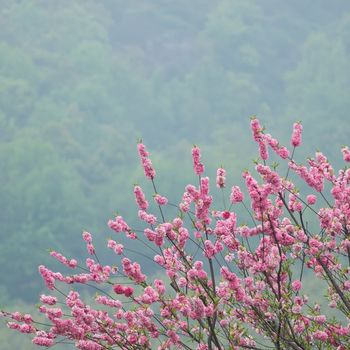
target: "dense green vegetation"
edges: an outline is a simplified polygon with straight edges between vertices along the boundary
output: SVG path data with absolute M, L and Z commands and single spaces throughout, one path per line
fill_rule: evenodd
M 7 304 L 12 300 L 35 301 L 43 285 L 36 270 L 38 264 L 48 262 L 47 248 L 54 247 L 69 254 L 82 256 L 80 233 L 85 228 L 101 237 L 101 247 L 109 233 L 105 223 L 117 210 L 130 219 L 135 216 L 131 185 L 144 182 L 136 153 L 136 140 L 141 136 L 150 149 L 159 177 L 159 190 L 177 202 L 183 186 L 191 180 L 190 146 L 195 143 L 202 147 L 206 163 L 212 174 L 217 166 L 223 164 L 237 181 L 241 170 L 249 165 L 255 153 L 248 129 L 250 115 L 257 114 L 276 136 L 288 141 L 292 121 L 303 120 L 306 156 L 319 147 L 332 159 L 340 161 L 339 146 L 348 142 L 350 99 L 350 5 L 349 1 L 259 1 L 207 0 L 148 1 L 94 0 L 84 1 L 0 0 L 0 238 L 0 263 L 2 267 L 0 289 L 0 303 Z

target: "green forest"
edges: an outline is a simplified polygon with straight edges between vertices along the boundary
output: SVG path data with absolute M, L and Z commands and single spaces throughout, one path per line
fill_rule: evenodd
M 273 135 L 288 145 L 293 121 L 301 120 L 304 128 L 304 144 L 297 156 L 301 159 L 320 149 L 336 164 L 341 165 L 340 146 L 349 143 L 350 77 L 350 2 L 346 0 L 247 1 L 243 0 L 100 0 L 51 1 L 37 0 L 0 0 L 0 265 L 0 304 L 9 308 L 34 304 L 45 287 L 37 271 L 38 264 L 56 265 L 47 252 L 51 248 L 83 259 L 85 254 L 80 232 L 87 230 L 93 233 L 97 244 L 102 250 L 110 233 L 106 223 L 117 211 L 132 223 L 137 215 L 132 190 L 135 183 L 146 184 L 137 154 L 137 140 L 141 138 L 147 146 L 157 173 L 156 181 L 160 192 L 179 203 L 185 185 L 193 180 L 190 150 L 193 144 L 200 145 L 209 176 L 214 176 L 217 167 L 223 165 L 228 171 L 229 181 L 239 183 L 242 170 L 250 166 L 257 155 L 249 128 L 249 117 L 256 114 Z M 0 327 L 1 349 L 33 349 L 27 337 L 12 339 L 12 332 Z

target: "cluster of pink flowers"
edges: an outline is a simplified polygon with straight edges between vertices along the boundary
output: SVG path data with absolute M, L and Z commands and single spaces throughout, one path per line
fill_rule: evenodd
M 113 250 L 117 255 L 121 255 L 123 252 L 124 247 L 123 244 L 118 243 L 115 241 L 111 239 L 109 239 L 108 242 L 107 247 Z
M 168 203 L 168 199 L 165 197 L 158 194 L 157 193 L 154 197 L 154 201 L 159 205 L 166 205 Z
M 344 161 L 349 162 L 350 162 L 350 151 L 348 146 L 346 146 L 342 148 L 343 157 Z
M 233 186 L 231 190 L 230 200 L 232 204 L 242 202 L 244 198 L 244 196 L 242 192 L 239 187 L 240 186 Z
M 192 149 L 192 156 L 194 169 L 195 173 L 199 176 L 201 176 L 204 171 L 204 166 L 201 162 L 201 155 L 199 147 L 195 146 Z
M 43 294 L 42 296 L 41 294 L 40 300 L 43 304 L 54 305 L 57 303 L 57 298 L 53 296 L 48 296 Z
M 301 145 L 302 137 L 302 124 L 299 122 L 295 123 L 294 122 L 293 129 L 291 140 L 291 144 L 293 147 L 297 147 Z
M 149 205 L 147 200 L 146 199 L 144 194 L 140 186 L 135 186 L 134 189 L 134 193 L 136 202 L 139 208 L 139 209 L 147 211 Z
M 264 134 L 264 128 L 262 128 L 258 119 L 254 117 L 251 120 L 251 128 L 253 135 L 254 140 L 258 143 L 260 156 L 263 161 L 265 161 L 269 158 L 268 149 L 269 145 L 273 151 L 283 159 L 289 158 L 289 152 L 286 147 L 280 145 L 278 141 L 269 134 Z
M 55 258 L 60 262 L 65 265 L 71 268 L 75 268 L 77 265 L 77 260 L 73 259 L 68 259 L 61 254 L 55 251 L 51 251 L 50 254 L 51 256 Z
M 137 238 L 136 233 L 131 230 L 131 229 L 125 221 L 122 216 L 117 216 L 116 215 L 115 220 L 109 220 L 108 222 L 108 226 L 117 233 L 120 233 L 124 232 L 128 238 L 135 239 Z
M 223 188 L 225 187 L 226 179 L 226 170 L 222 168 L 218 168 L 217 171 L 216 184 L 218 188 Z
M 41 295 L 39 310 L 48 320 L 45 327 L 31 315 L 1 311 L 0 316 L 7 318 L 9 328 L 34 336 L 33 343 L 39 346 L 50 347 L 65 339 L 81 350 L 126 349 L 156 349 L 235 350 L 243 349 L 346 350 L 350 346 L 350 169 L 345 167 L 337 173 L 320 151 L 304 165 L 296 164 L 293 158 L 295 148 L 301 145 L 302 123 L 294 123 L 291 140 L 292 152 L 263 130 L 258 119 L 253 118 L 250 124 L 254 139 L 258 144 L 261 161 L 252 171 L 243 171 L 248 203 L 239 185 L 231 186 L 230 207 L 213 208 L 213 199 L 209 189 L 209 178 L 205 176 L 199 147 L 192 148 L 194 172 L 198 177 L 198 183 L 186 185 L 180 204 L 170 203 L 167 198 L 158 194 L 154 182 L 155 172 L 144 145 L 137 144 L 145 176 L 153 181 L 154 199 L 160 212 L 156 215 L 150 212 L 148 201 L 140 186 L 133 187 L 142 229 L 135 231 L 120 215 L 107 223 L 117 237 L 108 240 L 107 247 L 115 252 L 116 266 L 103 265 L 92 242 L 92 235 L 88 232 L 82 233 L 89 255 L 84 264 L 75 259 L 68 259 L 56 251 L 49 253 L 62 264 L 83 272 L 66 275 L 52 271 L 41 264 L 39 271 L 52 295 Z M 95 285 L 99 293 L 90 305 L 84 302 L 77 291 L 73 289 L 62 299 L 61 284 L 73 286 L 77 283 Z M 325 299 L 314 302 L 309 301 L 305 280 L 314 277 L 325 281 Z M 131 251 L 149 256 L 155 262 L 157 278 L 145 275 L 142 263 L 124 255 Z M 288 163 L 288 176 L 279 174 L 273 164 L 268 164 L 269 148 Z M 144 251 L 129 250 L 125 242 L 117 241 L 123 232 L 127 239 L 136 240 L 144 244 Z M 216 178 L 216 187 L 221 191 L 226 185 L 226 171 L 219 167 Z M 308 187 L 307 193 L 298 190 L 290 177 L 302 178 Z M 168 218 L 165 208 L 170 205 L 178 208 L 178 215 Z M 327 307 L 334 308 L 344 317 L 333 318 L 327 315 Z M 344 161 L 350 161 L 349 147 L 342 147 Z
M 85 231 L 84 231 L 82 235 L 84 240 L 86 243 L 87 250 L 90 255 L 94 255 L 95 251 L 94 245 L 92 243 L 92 236 L 89 232 Z
M 145 176 L 149 179 L 152 180 L 154 179 L 155 175 L 156 174 L 151 161 L 149 157 L 149 153 L 146 150 L 146 149 L 145 145 L 141 142 L 139 143 L 138 144 L 138 150 L 142 166 L 143 167 Z
M 118 284 L 116 285 L 114 285 L 113 289 L 116 294 L 123 294 L 127 297 L 131 297 L 129 296 L 133 295 L 134 289 L 130 286 L 126 287 L 122 285 Z M 119 307 L 121 307 L 120 305 Z

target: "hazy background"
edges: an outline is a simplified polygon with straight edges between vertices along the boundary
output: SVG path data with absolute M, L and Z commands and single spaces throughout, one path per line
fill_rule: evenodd
M 209 175 L 213 176 L 217 167 L 221 165 L 227 168 L 231 182 L 238 182 L 242 169 L 250 166 L 256 153 L 249 129 L 249 116 L 256 114 L 272 134 L 288 145 L 292 123 L 301 119 L 304 127 L 304 146 L 299 155 L 309 156 L 318 148 L 341 167 L 340 145 L 349 144 L 350 76 L 350 2 L 321 0 L 265 1 L 203 0 L 74 0 L 37 0 L 19 1 L 0 0 L 0 304 L 11 310 L 35 303 L 44 287 L 36 268 L 42 262 L 53 268 L 57 266 L 48 256 L 47 249 L 54 248 L 71 256 L 86 257 L 81 236 L 83 229 L 92 232 L 101 250 L 108 236 L 114 235 L 105 224 L 117 211 L 131 222 L 135 222 L 136 212 L 132 191 L 134 182 L 146 185 L 136 152 L 136 142 L 141 137 L 149 148 L 156 171 L 159 190 L 177 204 L 187 183 L 193 180 L 190 150 L 193 143 L 201 146 Z M 31 349 L 29 340 L 4 329 L 3 320 L 0 329 L 0 349 Z

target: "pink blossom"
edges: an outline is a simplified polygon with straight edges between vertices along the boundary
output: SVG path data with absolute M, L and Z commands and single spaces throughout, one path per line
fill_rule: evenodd
M 239 203 L 237 202 L 242 202 L 244 198 L 244 196 L 239 187 L 240 186 L 233 186 L 231 190 L 230 200 L 232 204 Z
M 121 301 L 112 299 L 105 296 L 98 295 L 95 300 L 96 300 L 97 303 L 108 306 L 116 308 L 122 308 L 122 304 L 123 305 Z M 124 294 L 122 293 L 116 293 L 119 294 Z
M 301 145 L 301 141 L 302 135 L 301 137 L 302 131 L 302 124 L 299 122 L 293 124 L 293 130 L 291 140 L 291 144 L 293 147 L 297 147 Z
M 77 265 L 77 261 L 74 259 L 68 259 L 61 254 L 55 251 L 51 251 L 50 254 L 51 256 L 55 258 L 60 262 L 65 265 L 71 268 L 75 268 Z
M 39 266 L 39 271 L 45 282 L 48 289 L 52 290 L 54 289 L 55 279 L 53 275 L 52 271 L 51 271 L 44 266 L 42 265 Z
M 263 139 L 262 141 L 259 141 L 259 148 L 260 156 L 262 160 L 267 160 L 269 155 L 268 156 L 268 151 L 266 143 Z
M 35 333 L 36 331 L 36 329 L 32 326 L 28 324 L 23 324 L 19 326 L 18 330 L 19 332 L 28 334 L 31 333 Z
M 136 262 L 132 263 L 129 258 L 123 258 L 122 261 L 123 268 L 123 272 L 129 277 L 137 283 L 140 283 L 145 281 L 146 277 L 144 274 L 142 274 L 140 265 Z
M 295 280 L 294 282 L 293 280 L 292 286 L 292 290 L 294 291 L 298 291 L 300 290 L 302 285 L 300 281 L 299 280 Z
M 130 228 L 125 221 L 122 216 L 116 216 L 115 220 L 109 220 L 108 222 L 108 226 L 116 232 L 118 233 L 121 232 L 130 232 L 131 230 Z
M 193 197 L 191 195 L 188 191 L 185 191 L 182 197 L 182 201 L 179 205 L 180 210 L 184 212 L 188 212 L 190 209 L 191 202 L 193 201 Z
M 225 187 L 226 177 L 226 173 L 225 169 L 221 168 L 219 168 L 217 169 L 216 184 L 218 188 L 223 188 Z
M 152 225 L 156 224 L 157 220 L 156 216 L 155 216 L 152 214 L 148 214 L 143 210 L 139 210 L 138 213 L 138 217 L 142 220 L 151 225 Z
M 251 119 L 251 124 L 250 122 L 252 133 L 253 133 L 253 137 L 256 142 L 260 142 L 261 138 L 262 128 L 258 119 L 254 117 L 254 118 Z
M 192 149 L 192 156 L 194 169 L 195 173 L 199 176 L 201 176 L 204 171 L 204 165 L 200 162 L 201 156 L 200 150 L 199 147 L 195 146 Z
M 343 157 L 344 161 L 349 162 L 350 162 L 350 151 L 348 146 L 344 146 L 341 150 L 343 154 Z
M 317 197 L 314 195 L 308 195 L 307 198 L 307 203 L 310 205 L 312 205 L 316 203 Z
M 84 231 L 82 235 L 85 242 L 88 243 L 92 243 L 92 236 L 89 232 L 85 231 Z
M 125 287 L 119 284 L 115 285 L 114 285 L 113 289 L 116 294 L 124 294 L 125 288 Z
M 49 296 L 42 294 L 40 298 L 40 300 L 41 302 L 46 304 L 49 305 L 55 305 L 57 301 L 57 297 L 51 296 Z
M 102 350 L 103 348 L 102 346 L 98 344 L 98 342 L 87 340 L 80 340 L 76 343 L 76 347 L 79 349 L 84 350 Z
M 315 339 L 323 341 L 326 341 L 328 338 L 328 334 L 324 331 L 323 331 L 318 330 L 313 333 L 314 340 Z
M 54 340 L 49 338 L 39 336 L 35 336 L 32 341 L 34 345 L 35 344 L 41 346 L 49 347 L 53 345 L 54 344 Z
M 141 210 L 145 210 L 145 212 L 148 208 L 148 203 L 142 190 L 140 186 L 136 185 L 135 187 L 134 185 L 134 191 L 135 199 L 137 204 Z
M 95 253 L 95 249 L 93 244 L 89 243 L 88 245 L 87 243 L 87 250 L 90 255 L 94 255 Z
M 289 157 L 289 152 L 286 147 L 280 145 L 278 141 L 269 134 L 264 134 L 264 139 L 267 143 L 272 149 L 275 153 L 283 159 L 285 159 Z
M 147 178 L 151 180 L 153 180 L 156 174 L 151 161 L 149 158 L 149 154 L 146 150 L 146 149 L 145 145 L 141 142 L 139 142 L 137 148 L 138 146 L 138 150 L 140 158 L 141 163 L 144 170 L 144 173 Z
M 165 293 L 166 289 L 165 285 L 163 281 L 158 279 L 155 279 L 154 284 L 157 291 L 160 295 L 163 295 Z
M 109 239 L 107 244 L 108 248 L 112 249 L 117 255 L 121 255 L 123 252 L 124 246 L 121 244 L 117 243 L 113 240 Z
M 167 198 L 162 196 L 158 194 L 157 193 L 154 197 L 154 200 L 157 204 L 163 206 L 161 205 L 166 205 L 168 203 L 168 199 Z
M 131 286 L 127 286 L 129 287 L 126 287 L 124 291 L 124 295 L 127 297 L 129 297 L 133 294 L 134 290 Z

